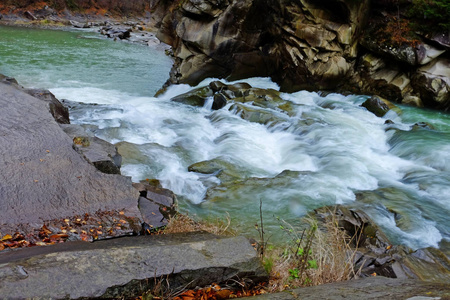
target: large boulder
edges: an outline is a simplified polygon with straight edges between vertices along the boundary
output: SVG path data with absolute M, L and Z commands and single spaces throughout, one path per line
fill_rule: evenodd
M 6 253 L 0 253 L 0 294 L 5 298 L 75 299 L 118 298 L 132 298 L 139 297 L 159 283 L 166 284 L 173 290 L 193 288 L 213 283 L 237 282 L 249 280 L 255 283 L 267 280 L 268 276 L 261 264 L 256 252 L 245 237 L 222 237 L 199 232 L 167 235 L 128 237 L 91 243 L 74 242 L 45 247 L 37 247 Z
M 84 216 L 89 219 L 84 226 L 92 220 L 97 227 L 99 222 L 105 228 L 113 230 L 99 230 L 95 237 L 99 238 L 114 235 L 117 223 L 121 218 L 125 223 L 121 227 L 127 228 L 125 232 L 130 233 L 140 229 L 141 218 L 137 205 L 139 194 L 132 186 L 130 178 L 117 175 L 101 173 L 73 148 L 73 141 L 60 127 L 48 110 L 47 103 L 29 95 L 13 85 L 0 83 L 0 101 L 1 111 L 0 126 L 2 130 L 0 137 L 0 163 L 3 167 L 0 176 L 0 193 L 2 200 L 0 204 L 0 229 L 3 234 L 13 234 L 18 231 L 26 235 L 34 236 L 44 224 L 60 231 L 62 224 L 80 219 Z M 66 231 L 75 239 L 80 237 L 78 230 L 71 231 L 68 225 Z M 89 232 L 90 228 L 82 229 Z

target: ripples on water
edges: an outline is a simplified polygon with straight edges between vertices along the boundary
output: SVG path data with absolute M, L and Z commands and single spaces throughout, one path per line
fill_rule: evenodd
M 188 85 L 171 86 L 160 98 L 150 97 L 164 82 L 171 64 L 163 53 L 139 46 L 102 40 L 92 33 L 78 32 L 55 32 L 0 28 L 0 72 L 16 77 L 23 85 L 49 88 L 58 98 L 70 100 L 72 121 L 84 126 L 98 136 L 116 144 L 124 158 L 122 173 L 132 177 L 134 181 L 155 177 L 179 195 L 181 207 L 202 217 L 223 215 L 228 211 L 237 226 L 249 231 L 258 219 L 259 202 L 261 198 L 267 226 L 276 234 L 276 215 L 292 221 L 318 207 L 340 203 L 361 208 L 372 216 L 394 241 L 413 247 L 437 246 L 441 238 L 450 239 L 448 216 L 450 209 L 450 115 L 438 112 L 402 107 L 400 114 L 392 111 L 383 118 L 378 118 L 359 106 L 368 97 L 333 94 L 323 97 L 317 94 L 303 91 L 291 94 L 281 94 L 284 99 L 290 101 L 293 109 L 290 115 L 274 110 L 260 108 L 263 112 L 272 114 L 277 121 L 265 125 L 244 120 L 231 103 L 219 111 L 211 111 L 208 105 L 200 109 L 169 101 L 172 97 L 190 90 Z M 188 171 L 187 167 L 194 163 L 218 158 L 230 165 L 230 172 L 234 174 L 233 183 L 223 185 L 215 175 L 205 175 Z M 255 87 L 278 89 L 277 85 L 264 77 L 245 80 Z M 434 129 L 411 127 L 415 122 L 429 122 Z M 395 125 L 385 125 L 385 119 L 393 120 Z M 206 85 L 213 79 L 209 79 L 199 85 Z

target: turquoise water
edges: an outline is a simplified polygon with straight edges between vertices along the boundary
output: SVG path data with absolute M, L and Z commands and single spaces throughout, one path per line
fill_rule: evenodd
M 212 218 L 229 213 L 235 226 L 249 235 L 256 234 L 253 226 L 259 219 L 259 204 L 262 200 L 266 229 L 274 235 L 278 234 L 276 216 L 294 222 L 315 208 L 340 203 L 364 209 L 386 232 L 393 241 L 415 248 L 431 246 L 437 247 L 443 239 L 450 240 L 449 211 L 450 207 L 450 114 L 401 106 L 380 119 L 359 106 L 367 97 L 362 96 L 331 94 L 325 97 L 305 91 L 281 96 L 291 104 L 292 111 L 289 115 L 269 108 L 260 108 L 262 112 L 273 115 L 279 121 L 268 124 L 251 122 L 242 117 L 241 112 L 230 103 L 223 109 L 214 112 L 208 107 L 192 107 L 170 101 L 170 98 L 193 88 L 185 85 L 172 86 L 159 98 L 152 97 L 167 79 L 171 63 L 162 50 L 103 39 L 96 32 L 81 31 L 55 31 L 0 27 L 0 73 L 15 77 L 25 86 L 50 89 L 59 99 L 68 99 L 73 123 L 81 124 L 98 136 L 116 144 L 123 157 L 122 173 L 137 181 L 147 178 L 156 178 L 178 195 L 181 209 L 204 218 Z M 187 171 L 190 164 L 213 159 L 225 161 L 235 177 L 231 181 L 220 180 L 215 174 L 207 175 Z M 252 78 L 247 80 L 252 86 L 278 89 L 277 85 L 266 78 Z M 427 122 L 429 127 L 412 126 L 418 122 Z M 394 125 L 385 124 L 386 119 L 394 120 Z M 207 85 L 212 79 L 208 79 L 198 86 Z

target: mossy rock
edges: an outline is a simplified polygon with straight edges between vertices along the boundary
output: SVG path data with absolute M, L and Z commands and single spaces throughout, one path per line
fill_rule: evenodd
M 204 86 L 206 87 L 201 87 L 188 92 L 177 96 L 172 98 L 171 101 L 182 103 L 187 105 L 196 106 L 202 107 L 206 101 L 208 97 L 212 97 L 214 94 L 213 90 L 208 86 Z
M 195 172 L 203 174 L 214 174 L 223 183 L 228 182 L 232 182 L 241 179 L 244 172 L 230 162 L 219 158 L 214 158 L 214 159 L 198 162 L 193 164 L 188 167 L 188 172 Z
M 280 123 L 286 121 L 286 118 L 282 118 L 282 116 L 278 116 L 273 113 L 257 107 L 248 106 L 240 103 L 235 103 L 230 107 L 229 111 L 235 111 L 237 115 L 239 115 L 243 119 L 252 122 L 266 125 L 269 124 L 273 124 Z

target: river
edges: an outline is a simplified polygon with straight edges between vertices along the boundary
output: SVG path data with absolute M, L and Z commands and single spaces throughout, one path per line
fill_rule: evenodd
M 234 227 L 249 235 L 257 235 L 253 226 L 259 219 L 259 204 L 261 200 L 266 229 L 273 236 L 279 235 L 277 216 L 294 224 L 313 209 L 338 203 L 363 209 L 382 227 L 393 242 L 403 244 L 416 249 L 429 246 L 438 247 L 441 240 L 450 241 L 450 115 L 442 112 L 400 106 L 380 119 L 359 106 L 368 96 L 329 94 L 325 96 L 304 91 L 281 96 L 291 104 L 292 113 L 288 115 L 264 107 L 264 113 L 272 114 L 278 121 L 266 125 L 244 120 L 231 103 L 221 110 L 213 111 L 208 107 L 193 107 L 170 101 L 172 97 L 191 90 L 187 85 L 172 86 L 158 98 L 152 97 L 167 79 L 171 62 L 162 49 L 109 40 L 92 31 L 59 31 L 0 27 L 0 73 L 14 77 L 25 87 L 47 88 L 70 107 L 72 123 L 81 124 L 96 135 L 115 144 L 123 156 L 122 173 L 136 181 L 154 177 L 178 195 L 180 209 L 201 218 L 223 217 L 229 212 Z M 223 183 L 214 175 L 205 175 L 188 171 L 188 166 L 198 162 L 220 158 L 235 176 L 232 182 Z M 251 78 L 244 80 L 254 87 L 279 89 L 277 85 L 266 78 Z M 413 126 L 419 122 L 427 122 L 429 127 Z M 198 86 L 206 85 L 214 79 L 207 79 Z M 394 124 L 384 124 L 387 119 L 393 120 Z

